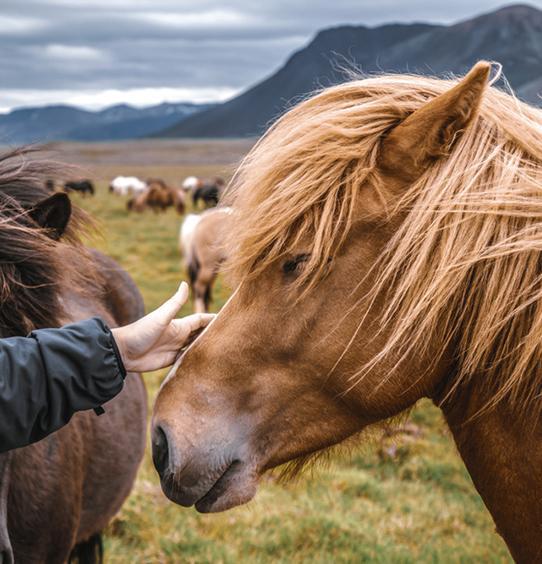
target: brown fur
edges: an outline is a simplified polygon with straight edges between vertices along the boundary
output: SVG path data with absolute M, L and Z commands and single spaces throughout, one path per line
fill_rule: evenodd
M 128 211 L 134 211 L 138 213 L 141 213 L 147 209 L 147 195 L 148 197 L 147 190 L 135 196 L 131 197 L 126 203 L 126 207 Z
M 144 451 L 146 410 L 146 394 L 140 375 L 128 375 L 123 392 L 105 406 L 106 413 L 98 418 L 92 411 L 76 414 L 67 426 L 38 443 L 0 456 L 6 463 L 2 466 L 0 530 L 1 550 L 13 554 L 16 562 L 66 562 L 74 546 L 96 537 L 120 508 L 130 491 Z M 25 334 L 34 327 L 52 327 L 96 315 L 100 316 L 112 326 L 133 321 L 142 314 L 143 308 L 140 294 L 124 272 L 110 259 L 96 252 L 89 252 L 77 242 L 77 215 L 80 223 L 85 219 L 76 209 L 74 222 L 68 223 L 68 238 L 51 238 L 50 229 L 40 229 L 33 218 L 62 225 L 63 219 L 50 214 L 43 216 L 34 212 L 42 198 L 42 181 L 37 181 L 43 165 L 29 160 L 25 153 L 4 157 L 0 165 L 0 198 L 9 198 L 9 207 L 4 201 L 0 221 L 0 239 L 4 237 L 0 274 L 3 278 L 0 315 L 3 336 Z
M 140 213 L 149 208 L 156 212 L 165 211 L 170 207 L 174 207 L 179 215 L 184 214 L 185 210 L 184 195 L 180 189 L 175 189 L 169 186 L 161 179 L 148 179 L 147 184 L 148 188 L 143 192 L 137 196 L 131 198 L 127 203 L 127 207 L 128 211 L 135 211 Z
M 174 199 L 173 192 L 162 180 L 150 179 L 147 182 L 148 187 L 147 198 L 147 205 L 156 212 L 165 211 L 168 207 L 172 207 L 174 204 Z
M 153 449 L 165 494 L 181 505 L 195 505 L 201 511 L 220 511 L 252 499 L 261 473 L 289 461 L 300 460 L 353 436 L 371 424 L 399 414 L 424 397 L 431 397 L 443 410 L 458 447 L 475 484 L 516 561 L 535 562 L 542 558 L 542 425 L 540 420 L 542 379 L 541 201 L 542 187 L 542 111 L 521 103 L 511 96 L 487 86 L 490 65 L 481 62 L 460 82 L 408 76 L 384 76 L 338 85 L 302 103 L 280 119 L 249 154 L 231 183 L 235 222 L 230 232 L 230 271 L 237 290 L 216 319 L 188 351 L 160 389 L 153 415 Z

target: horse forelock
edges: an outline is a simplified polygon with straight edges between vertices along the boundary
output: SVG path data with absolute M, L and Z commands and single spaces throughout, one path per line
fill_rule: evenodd
M 487 392 L 486 409 L 507 398 L 524 418 L 540 414 L 542 387 L 542 186 L 540 133 L 542 129 L 542 111 L 522 103 L 511 95 L 489 87 L 485 94 L 476 118 L 454 146 L 448 156 L 437 161 L 386 211 L 392 216 L 399 212 L 405 217 L 375 268 L 379 276 L 371 294 L 362 299 L 371 304 L 377 295 L 385 293 L 388 300 L 379 329 L 389 335 L 385 348 L 353 377 L 353 386 L 380 362 L 392 356 L 402 360 L 425 349 L 437 334 L 444 344 L 457 343 L 458 372 L 451 391 L 476 378 Z M 345 240 L 361 203 L 358 198 L 361 185 L 367 185 L 381 197 L 385 186 L 379 182 L 377 159 L 381 141 L 389 130 L 428 101 L 454 86 L 458 81 L 399 75 L 356 80 L 327 90 L 302 103 L 278 120 L 245 158 L 230 184 L 227 197 L 235 209 L 233 227 L 229 234 L 229 269 L 236 282 L 255 276 L 277 260 L 294 252 L 302 242 L 310 258 L 296 284 L 314 289 L 329 260 Z
M 79 236 L 87 224 L 86 215 L 77 209 L 60 242 L 49 237 L 47 231 L 38 227 L 31 219 L 28 212 L 34 205 L 52 194 L 45 188 L 45 178 L 61 176 L 63 171 L 58 164 L 30 158 L 34 149 L 21 149 L 0 156 L 0 332 L 1 336 L 24 335 L 34 328 L 58 326 L 64 314 L 59 297 L 62 285 L 69 279 L 77 280 L 82 262 L 86 262 L 84 249 L 79 253 L 77 271 L 74 262 L 65 260 L 66 252 L 79 247 Z
M 61 310 L 57 295 L 57 285 L 61 275 L 56 250 L 56 243 L 23 220 L 25 215 L 7 216 L 2 212 L 0 216 L 0 330 L 2 336 L 23 335 L 35 328 L 57 325 Z

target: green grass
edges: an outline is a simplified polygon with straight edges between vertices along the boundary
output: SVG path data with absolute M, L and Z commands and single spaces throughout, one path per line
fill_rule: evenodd
M 161 492 L 148 449 L 132 494 L 106 532 L 106 562 L 295 562 L 327 563 L 332 562 L 509 562 L 510 558 L 459 457 L 439 411 L 427 401 L 421 401 L 409 417 L 422 430 L 418 437 L 398 436 L 395 440 L 397 455 L 392 459 L 384 454 L 379 436 L 347 457 L 336 456 L 329 464 L 315 468 L 290 485 L 277 484 L 273 476 L 264 478 L 255 500 L 249 505 L 218 515 L 200 515 L 193 509 L 184 509 L 169 502 Z M 119 261 L 132 275 L 143 293 L 148 309 L 156 307 L 174 291 L 183 275 L 177 248 L 177 235 L 181 219 L 171 210 L 164 214 L 127 215 L 124 199 L 109 196 L 102 181 L 95 199 L 74 199 L 101 221 L 104 238 L 93 242 Z M 164 373 L 145 375 L 151 405 Z M 214 308 L 218 309 L 228 296 L 219 280 Z M 179 167 L 161 173 L 177 180 L 190 172 Z M 162 170 L 154 168 L 152 173 L 159 176 Z

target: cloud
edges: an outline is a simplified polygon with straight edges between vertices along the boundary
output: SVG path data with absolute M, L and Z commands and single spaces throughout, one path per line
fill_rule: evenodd
M 14 107 L 28 107 L 43 106 L 61 103 L 92 109 L 100 109 L 116 104 L 127 103 L 133 106 L 142 107 L 159 104 L 163 102 L 194 102 L 198 103 L 223 101 L 232 97 L 237 94 L 239 90 L 228 88 L 136 88 L 121 90 L 116 89 L 94 90 L 23 90 L 11 89 L 3 90 L 0 105 L 0 113 L 5 113 Z
M 1 0 L 0 31 L 2 54 L 0 61 L 0 108 L 45 101 L 79 103 L 88 106 L 102 105 L 104 100 L 128 101 L 133 99 L 159 101 L 159 97 L 176 94 L 195 98 L 218 99 L 247 87 L 273 72 L 296 50 L 307 44 L 318 30 L 342 24 L 371 25 L 393 21 L 426 21 L 447 23 L 499 7 L 504 0 L 456 0 L 452 2 L 432 2 L 428 0 L 332 0 L 276 0 L 265 2 L 246 0 L 95 0 Z M 535 0 L 530 3 L 542 8 L 542 0 Z
M 0 15 L 0 36 L 5 35 L 25 35 L 31 32 L 47 27 L 47 22 L 36 18 L 32 18 L 16 16 Z
M 199 29 L 210 30 L 218 28 L 226 28 L 230 26 L 249 26 L 254 20 L 253 16 L 232 10 L 220 9 L 206 11 L 188 13 L 160 12 L 146 12 L 133 14 L 131 17 L 162 26 L 180 29 Z
M 182 102 L 191 101 L 201 103 L 223 101 L 236 94 L 237 90 L 229 88 L 135 88 L 123 90 L 110 89 L 98 91 L 76 92 L 67 95 L 66 98 L 70 104 L 96 109 L 127 102 L 131 105 L 141 107 L 157 104 L 165 101 L 170 102 Z
M 81 61 L 97 61 L 95 60 L 103 61 L 106 57 L 104 52 L 96 48 L 85 46 L 72 45 L 54 44 L 50 44 L 45 47 L 45 52 L 46 56 L 58 59 Z

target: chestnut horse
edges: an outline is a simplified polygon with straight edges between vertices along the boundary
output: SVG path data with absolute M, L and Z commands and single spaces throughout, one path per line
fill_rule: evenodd
M 141 376 L 132 374 L 127 376 L 123 391 L 104 406 L 106 413 L 99 417 L 92 411 L 77 413 L 68 425 L 38 443 L 0 455 L 0 550 L 2 562 L 63 563 L 69 559 L 79 559 L 82 563 L 102 561 L 100 533 L 119 509 L 131 490 L 145 448 L 146 410 L 146 395 Z M 51 196 L 39 179 L 45 165 L 26 160 L 23 150 L 22 160 L 13 154 L 0 158 L 0 303 L 0 336 L 26 335 L 32 328 L 53 327 L 92 316 L 100 316 L 111 326 L 132 322 L 144 314 L 142 298 L 130 277 L 111 259 L 78 244 L 78 231 L 85 227 L 82 212 L 75 210 L 71 215 L 71 204 L 67 194 L 58 193 Z
M 251 151 L 233 180 L 234 227 L 231 232 L 231 275 L 237 289 L 220 313 L 188 350 L 163 384 L 154 407 L 153 454 L 165 494 L 174 502 L 206 512 L 226 510 L 253 498 L 259 478 L 266 470 L 291 461 L 301 464 L 307 457 L 351 437 L 370 424 L 392 417 L 413 406 L 421 397 L 429 397 L 442 409 L 468 471 L 514 558 L 525 563 L 542 561 L 542 184 L 542 112 L 489 85 L 490 63 L 480 62 L 461 81 L 412 76 L 382 76 L 346 83 L 324 91 L 287 112 Z
M 169 186 L 161 179 L 149 179 L 147 182 L 147 189 L 139 194 L 130 199 L 127 203 L 127 210 L 140 212 L 144 211 L 147 207 L 152 209 L 156 212 L 168 210 L 166 209 L 173 206 L 180 216 L 185 213 L 185 196 L 181 189 L 175 189 Z

